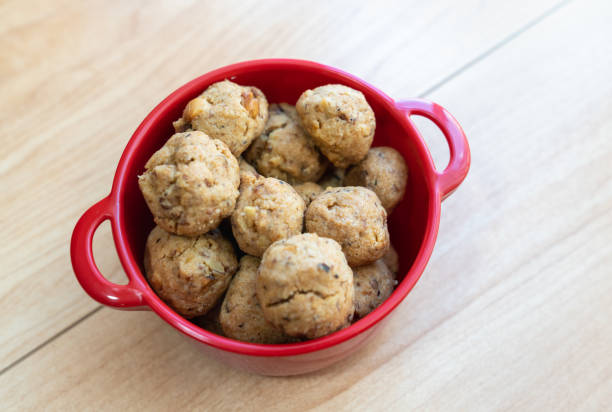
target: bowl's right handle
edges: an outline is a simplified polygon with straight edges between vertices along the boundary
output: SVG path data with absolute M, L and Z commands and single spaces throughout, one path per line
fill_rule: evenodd
M 436 176 L 438 189 L 443 200 L 450 195 L 459 185 L 463 181 L 467 174 L 470 166 L 470 152 L 468 143 L 465 135 L 461 127 L 456 120 L 448 111 L 438 104 L 429 101 L 418 99 L 402 101 L 396 103 L 397 107 L 408 116 L 415 115 L 423 116 L 434 122 L 442 131 L 449 145 L 450 153 L 450 158 L 447 167 L 441 172 L 434 170 Z
M 74 229 L 71 241 L 71 259 L 74 272 L 83 289 L 94 299 L 102 304 L 120 309 L 144 309 L 145 301 L 141 291 L 134 287 L 131 278 L 127 285 L 118 285 L 107 280 L 100 272 L 95 263 L 92 247 L 94 233 L 102 222 L 110 219 L 114 226 L 113 205 L 113 199 L 109 196 L 96 203 L 81 216 Z

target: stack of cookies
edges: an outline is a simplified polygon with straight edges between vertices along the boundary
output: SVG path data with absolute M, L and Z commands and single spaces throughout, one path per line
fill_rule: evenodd
M 139 180 L 140 189 L 157 225 L 147 239 L 144 265 L 147 279 L 157 295 L 179 314 L 216 333 L 246 342 L 279 344 L 320 337 L 341 329 L 375 309 L 391 294 L 397 282 L 398 258 L 390 243 L 386 217 L 404 196 L 408 173 L 403 157 L 391 147 L 371 147 L 376 125 L 374 113 L 361 92 L 342 85 L 327 85 L 304 91 L 295 107 L 283 102 L 269 105 L 265 96 L 257 87 L 242 86 L 227 80 L 214 84 L 188 103 L 181 118 L 174 122 L 175 134 L 149 159 Z

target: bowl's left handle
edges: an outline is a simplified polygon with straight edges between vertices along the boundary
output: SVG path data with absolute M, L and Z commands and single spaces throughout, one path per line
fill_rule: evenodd
M 120 309 L 136 309 L 145 305 L 144 298 L 141 292 L 132 286 L 132 280 L 126 285 L 118 285 L 107 280 L 100 272 L 95 263 L 92 247 L 93 237 L 95 232 L 101 223 L 108 219 L 113 223 L 113 205 L 111 195 L 96 203 L 83 214 L 77 223 L 73 232 L 71 242 L 71 259 L 74 272 L 83 289 L 94 299 L 102 304 Z

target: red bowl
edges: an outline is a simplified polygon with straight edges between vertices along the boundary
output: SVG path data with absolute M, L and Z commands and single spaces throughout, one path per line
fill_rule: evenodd
M 421 100 L 395 101 L 366 82 L 335 68 L 307 61 L 280 59 L 248 61 L 220 68 L 195 79 L 181 87 L 156 106 L 136 130 L 126 147 L 117 168 L 111 193 L 86 211 L 75 226 L 71 242 L 71 256 L 74 272 L 83 289 L 96 301 L 118 309 L 139 310 L 151 309 L 169 324 L 198 344 L 208 354 L 233 366 L 264 375 L 289 375 L 305 373 L 325 367 L 351 354 L 368 339 L 380 324 L 406 296 L 420 277 L 432 252 L 439 225 L 441 201 L 459 185 L 468 172 L 470 159 L 468 143 L 460 126 L 448 112 L 437 104 Z M 404 199 L 395 209 L 389 220 L 391 239 L 400 256 L 400 271 L 399 284 L 391 296 L 374 311 L 351 326 L 327 336 L 301 343 L 278 345 L 251 344 L 223 337 L 203 329 L 180 316 L 163 302 L 152 290 L 144 277 L 142 264 L 145 241 L 154 223 L 137 184 L 137 176 L 143 172 L 146 161 L 173 133 L 172 122 L 180 116 L 186 103 L 215 82 L 228 78 L 240 84 L 258 86 L 271 102 L 286 102 L 294 104 L 304 90 L 331 83 L 340 83 L 362 91 L 375 113 L 377 124 L 374 145 L 392 146 L 404 156 L 410 171 L 409 185 Z M 116 249 L 129 281 L 125 286 L 109 282 L 97 269 L 92 252 L 92 239 L 97 227 L 107 219 L 111 222 Z M 410 115 L 419 115 L 429 118 L 441 129 L 450 147 L 450 163 L 442 173 L 437 171 L 424 141 L 410 119 Z

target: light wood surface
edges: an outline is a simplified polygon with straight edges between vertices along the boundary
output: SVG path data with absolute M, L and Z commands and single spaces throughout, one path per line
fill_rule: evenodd
M 1 185 L 4 195 L 1 211 L 0 356 L 0 409 L 190 409 L 279 410 L 313 408 L 324 410 L 608 410 L 612 401 L 612 84 L 612 7 L 607 1 L 427 2 L 322 2 L 316 7 L 304 2 L 43 2 L 10 0 L 0 3 L 0 98 Z M 472 147 L 472 168 L 464 184 L 444 202 L 439 236 L 431 261 L 416 287 L 369 345 L 350 358 L 320 372 L 292 378 L 265 378 L 233 370 L 207 357 L 150 312 L 121 312 L 101 307 L 83 293 L 73 277 L 68 254 L 68 240 L 77 218 L 88 206 L 108 193 L 121 151 L 138 123 L 158 101 L 184 82 L 215 67 L 254 57 L 301 57 L 337 66 L 360 76 L 397 99 L 423 96 L 444 105 L 461 122 Z M 107 226 L 96 234 L 95 250 L 99 268 L 115 282 L 124 279 Z M 430 123 L 420 122 L 438 166 L 448 158 L 446 147 Z

